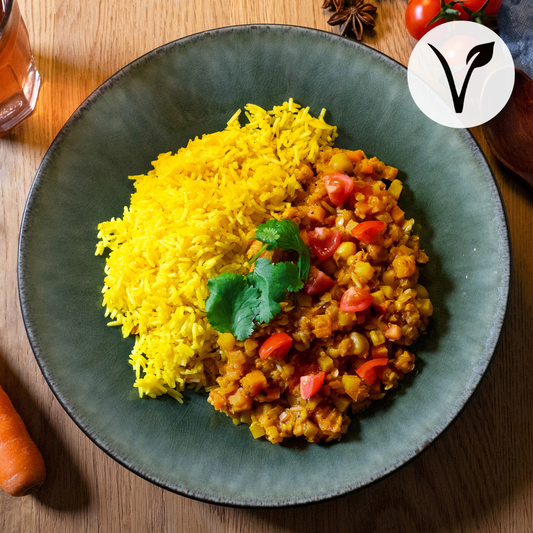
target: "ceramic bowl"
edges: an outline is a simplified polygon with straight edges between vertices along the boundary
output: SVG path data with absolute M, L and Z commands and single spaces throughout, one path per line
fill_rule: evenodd
M 497 186 L 484 156 L 468 131 L 442 127 L 424 116 L 410 98 L 405 67 L 372 49 L 330 33 L 292 26 L 257 25 L 224 28 L 186 37 L 154 50 L 125 67 L 96 90 L 69 119 L 45 155 L 30 191 L 21 226 L 18 270 L 21 305 L 29 339 L 44 376 L 63 407 L 88 437 L 123 466 L 168 490 L 208 502 L 238 506 L 273 507 L 321 501 L 367 486 L 405 464 L 431 443 L 456 417 L 478 384 L 492 357 L 504 318 L 509 286 L 510 258 L 507 225 Z M 327 121 L 338 126 L 337 147 L 360 149 L 398 168 L 405 185 L 400 206 L 421 225 L 419 234 L 430 260 L 422 272 L 435 307 L 430 331 L 414 345 L 418 361 L 416 375 L 409 375 L 391 395 L 354 421 L 343 441 L 328 445 L 312 445 L 294 440 L 280 446 L 252 438 L 247 426 L 234 426 L 229 418 L 213 410 L 203 393 L 188 392 L 183 406 L 169 397 L 141 400 L 133 387 L 134 375 L 127 359 L 134 340 L 122 338 L 120 330 L 106 326 L 102 303 L 104 258 L 94 256 L 98 222 L 120 215 L 134 189 L 127 176 L 146 173 L 159 153 L 180 149 L 191 137 L 221 130 L 236 110 L 251 102 L 268 109 L 292 97 L 316 114 L 325 106 Z

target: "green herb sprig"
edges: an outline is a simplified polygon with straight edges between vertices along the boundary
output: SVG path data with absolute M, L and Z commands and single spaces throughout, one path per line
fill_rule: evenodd
M 206 315 L 212 327 L 220 333 L 230 332 L 239 340 L 244 340 L 251 335 L 256 324 L 269 322 L 281 309 L 280 304 L 285 298 L 287 292 L 295 292 L 301 289 L 308 276 L 310 265 L 310 253 L 309 248 L 300 237 L 298 225 L 288 219 L 272 220 L 257 227 L 254 237 L 263 243 L 262 247 L 250 262 L 255 263 L 253 271 L 245 275 L 229 273 L 224 273 L 208 280 L 209 296 L 206 302 Z M 273 263 L 269 259 L 258 257 L 265 250 L 272 250 L 276 248 L 286 251 L 292 250 L 298 253 L 298 263 L 287 262 Z

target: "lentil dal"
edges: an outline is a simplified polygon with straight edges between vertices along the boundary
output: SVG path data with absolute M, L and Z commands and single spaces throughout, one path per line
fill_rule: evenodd
M 407 219 L 397 202 L 402 188 L 395 169 L 374 158 L 368 159 L 361 150 L 349 151 L 325 146 L 315 164 L 300 168 L 303 187 L 292 205 L 281 214 L 299 225 L 302 238 L 310 244 L 312 257 L 309 279 L 302 291 L 288 297 L 282 304 L 282 312 L 243 341 L 237 341 L 231 333 L 223 333 L 218 340 L 226 362 L 217 381 L 218 387 L 210 391 L 209 401 L 214 407 L 232 417 L 236 423 L 248 423 L 255 439 L 264 436 L 273 444 L 293 436 L 302 436 L 310 442 L 339 440 L 346 432 L 353 415 L 364 410 L 374 401 L 383 398 L 415 365 L 415 356 L 408 348 L 427 327 L 433 308 L 427 290 L 418 283 L 419 265 L 427 262 L 428 257 L 420 247 L 419 237 L 412 232 L 414 219 Z M 269 355 L 260 354 L 263 346 L 283 333 L 288 340 L 283 349 L 273 350 L 269 347 Z M 278 250 L 264 253 L 274 261 L 283 259 L 283 255 Z M 256 240 L 247 252 L 252 256 L 262 245 Z

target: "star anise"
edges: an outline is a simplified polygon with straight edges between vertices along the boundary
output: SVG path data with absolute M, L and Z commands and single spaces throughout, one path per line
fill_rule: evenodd
M 327 9 L 331 10 L 338 11 L 344 8 L 345 0 L 325 0 L 322 6 L 322 9 Z
M 351 32 L 358 41 L 362 39 L 364 27 L 374 28 L 375 24 L 374 17 L 376 13 L 377 9 L 374 5 L 368 3 L 364 3 L 364 0 L 353 0 L 346 6 L 339 10 L 330 17 L 328 23 L 333 26 L 345 23 L 342 33 L 343 36 L 349 36 Z

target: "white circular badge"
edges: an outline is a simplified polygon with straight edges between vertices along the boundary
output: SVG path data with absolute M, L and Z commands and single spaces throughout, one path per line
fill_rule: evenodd
M 439 25 L 422 37 L 413 50 L 408 65 L 408 83 L 411 94 L 416 104 L 423 113 L 436 122 L 445 126 L 456 128 L 467 128 L 480 125 L 488 121 L 498 114 L 508 101 L 513 89 L 515 77 L 514 63 L 509 50 L 500 37 L 493 31 L 478 23 L 462 21 L 454 21 Z

